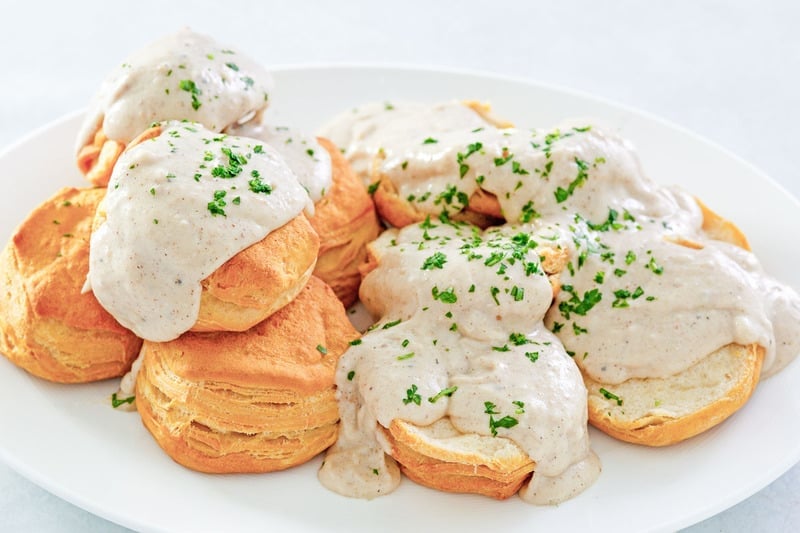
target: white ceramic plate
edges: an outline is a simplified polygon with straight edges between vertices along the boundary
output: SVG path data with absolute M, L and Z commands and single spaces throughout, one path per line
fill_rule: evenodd
M 116 412 L 109 407 L 109 396 L 117 387 L 113 380 L 89 385 L 54 385 L 32 377 L 0 357 L 0 459 L 51 492 L 105 518 L 138 530 L 233 531 L 263 530 L 294 531 L 499 531 L 560 530 L 622 531 L 673 530 L 701 520 L 739 502 L 771 482 L 800 459 L 800 425 L 795 423 L 800 407 L 800 362 L 761 384 L 748 405 L 722 425 L 690 441 L 665 449 L 648 449 L 618 442 L 593 431 L 593 446 L 605 464 L 600 480 L 582 495 L 557 507 L 533 507 L 516 498 L 501 502 L 475 496 L 438 493 L 405 480 L 395 493 L 372 501 L 351 500 L 326 491 L 315 479 L 320 458 L 290 471 L 264 475 L 211 476 L 189 471 L 172 462 L 155 444 L 134 413 Z M 475 99 L 490 101 L 498 114 L 522 126 L 547 126 L 568 117 L 592 117 L 615 128 L 637 145 L 646 171 L 659 182 L 681 184 L 742 227 L 770 272 L 800 289 L 800 247 L 786 246 L 785 235 L 800 235 L 800 205 L 766 176 L 742 161 L 694 135 L 652 117 L 593 98 L 523 81 L 452 72 L 377 67 L 320 67 L 277 70 L 272 115 L 274 122 L 314 130 L 333 114 L 368 101 Z M 29 211 L 62 185 L 82 185 L 72 161 L 73 140 L 80 118 L 77 113 L 34 133 L 0 155 L 5 202 L 0 212 L 0 238 L 4 242 Z

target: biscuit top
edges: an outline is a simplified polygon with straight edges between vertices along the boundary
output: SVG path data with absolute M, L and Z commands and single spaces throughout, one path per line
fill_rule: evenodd
M 784 366 L 800 353 L 800 298 L 794 290 L 766 275 L 753 254 L 718 238 L 731 239 L 704 231 L 712 212 L 704 212 L 692 196 L 681 190 L 659 186 L 646 176 L 632 147 L 624 140 L 589 124 L 564 124 L 556 128 L 528 130 L 492 127 L 439 130 L 422 121 L 417 129 L 379 139 L 381 150 L 375 157 L 372 179 L 389 179 L 400 197 L 423 213 L 452 215 L 464 209 L 477 189 L 493 194 L 507 223 L 538 221 L 557 225 L 571 233 L 569 248 L 572 259 L 562 278 L 564 286 L 545 323 L 559 336 L 583 370 L 600 383 L 618 383 L 630 378 L 665 377 L 688 368 L 708 354 L 728 344 L 758 344 L 767 349 L 762 373 L 770 375 Z M 391 133 L 393 128 L 379 124 L 373 129 Z M 382 114 L 383 120 L 392 121 L 389 111 Z M 354 137 L 358 136 L 356 125 L 350 125 Z
M 327 150 L 313 137 L 291 128 L 280 126 L 271 126 L 259 121 L 250 121 L 243 125 L 227 129 L 229 134 L 258 139 L 268 144 L 278 151 L 296 175 L 300 183 L 308 192 L 312 200 L 316 203 L 332 188 L 332 167 L 331 158 Z
M 270 74 L 256 62 L 235 50 L 221 46 L 208 36 L 183 29 L 149 44 L 132 55 L 110 73 L 93 99 L 78 136 L 76 150 L 89 143 L 97 130 L 102 127 L 107 138 L 127 144 L 154 122 L 177 119 L 196 121 L 217 132 L 236 122 L 250 117 L 266 108 L 273 82 Z
M 462 432 L 513 439 L 536 463 L 537 477 L 560 477 L 574 465 L 587 460 L 595 465 L 581 481 L 589 484 L 600 471 L 590 454 L 587 429 L 586 391 L 580 373 L 555 336 L 541 322 L 552 300 L 553 290 L 540 259 L 545 249 L 567 244 L 556 228 L 509 227 L 483 232 L 467 225 L 427 221 L 422 224 L 385 232 L 370 248 L 380 264 L 364 278 L 361 288 L 362 302 L 381 320 L 341 358 L 337 375 L 342 425 L 339 441 L 329 453 L 319 476 L 324 483 L 338 492 L 370 497 L 391 489 L 391 468 L 381 468 L 383 450 L 375 433 L 376 424 L 387 427 L 397 418 L 423 427 L 445 417 Z M 368 467 L 378 469 L 378 474 L 354 484 L 350 480 Z
M 85 330 L 100 330 L 118 333 L 125 331 L 106 310 L 102 308 L 92 294 L 81 293 L 89 262 L 89 241 L 94 213 L 104 194 L 103 189 L 85 189 L 63 188 L 52 197 L 33 210 L 12 236 L 13 253 L 17 268 L 25 281 L 26 295 L 35 313 L 44 319 L 62 322 L 68 326 Z
M 122 324 L 147 340 L 162 341 L 173 339 L 193 325 L 198 315 L 202 280 L 240 251 L 257 242 L 301 213 L 304 208 L 314 209 L 309 197 L 278 153 L 254 140 L 214 133 L 195 123 L 173 121 L 162 124 L 160 135 L 129 147 L 119 159 L 110 180 L 107 195 L 99 210 L 101 224 L 92 234 L 89 272 L 87 283 L 103 306 Z

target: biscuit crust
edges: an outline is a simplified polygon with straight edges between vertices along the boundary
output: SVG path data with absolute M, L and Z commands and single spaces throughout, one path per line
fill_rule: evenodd
M 318 137 L 318 141 L 330 155 L 332 171 L 332 187 L 327 193 L 315 206 L 315 215 L 309 219 L 320 238 L 319 255 L 314 275 L 320 278 L 331 286 L 345 306 L 349 306 L 356 302 L 361 278 L 359 274 L 359 267 L 366 259 L 366 245 L 377 237 L 381 230 L 372 199 L 344 157 L 335 145 L 326 139 Z
M 324 282 L 312 277 L 297 298 L 262 322 L 245 332 L 187 333 L 175 340 L 165 343 L 145 342 L 143 363 L 136 384 L 136 405 L 144 424 L 162 448 L 177 462 L 191 469 L 210 473 L 267 472 L 288 468 L 305 462 L 332 444 L 337 434 L 339 413 L 335 396 L 334 375 L 338 358 L 359 335 L 349 322 L 341 302 Z
M 104 189 L 63 188 L 36 208 L 18 228 L 0 255 L 0 282 L 5 292 L 4 298 L 0 299 L 0 349 L 11 361 L 33 374 L 51 381 L 67 383 L 89 382 L 120 376 L 127 372 L 138 353 L 142 341 L 118 323 L 99 303 L 91 292 L 83 293 L 82 289 L 88 272 L 89 244 L 92 220 L 97 206 L 104 194 Z

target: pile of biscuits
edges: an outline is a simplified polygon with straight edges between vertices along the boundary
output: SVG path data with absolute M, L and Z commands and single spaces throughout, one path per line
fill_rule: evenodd
M 366 255 L 365 244 L 375 238 L 380 230 L 371 199 L 333 143 L 318 139 L 331 159 L 331 186 L 316 203 L 314 216 L 299 215 L 261 240 L 236 254 L 203 281 L 199 316 L 191 330 L 168 342 L 145 341 L 120 325 L 85 286 L 89 265 L 91 235 L 105 220 L 103 199 L 119 158 L 125 151 L 161 134 L 160 125 L 145 128 L 133 138 L 114 138 L 103 128 L 109 116 L 87 117 L 89 133 L 79 140 L 77 164 L 94 188 L 63 188 L 35 209 L 18 228 L 2 253 L 2 283 L 6 296 L 0 303 L 0 349 L 12 362 L 36 376 L 55 382 L 81 383 L 123 376 L 134 368 L 128 379 L 135 380 L 135 405 L 147 429 L 174 460 L 196 470 L 211 472 L 264 472 L 287 468 L 305 462 L 335 442 L 339 415 L 335 396 L 334 375 L 338 358 L 359 334 L 349 321 L 344 307 L 357 299 L 360 264 Z M 257 109 L 234 109 L 223 123 L 203 125 L 221 132 L 247 114 L 260 121 L 267 94 Z M 186 30 L 168 38 L 190 48 L 209 45 L 208 38 Z M 114 396 L 115 405 L 133 403 L 133 396 Z M 187 117 L 153 115 L 146 120 L 173 120 Z M 247 62 L 238 54 L 237 73 Z M 106 104 L 106 115 L 114 114 L 113 104 Z

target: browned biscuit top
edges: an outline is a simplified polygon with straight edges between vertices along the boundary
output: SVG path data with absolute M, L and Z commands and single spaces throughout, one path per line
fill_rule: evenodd
M 242 333 L 223 332 L 187 333 L 170 343 L 147 343 L 147 350 L 154 356 L 168 359 L 172 371 L 185 379 L 193 381 L 217 381 L 245 387 L 281 389 L 306 394 L 331 387 L 338 355 L 346 350 L 349 342 L 359 335 L 350 323 L 342 306 L 329 287 L 313 276 L 308 284 L 292 302 L 246 332 Z
M 29 300 L 33 310 L 39 317 L 56 319 L 68 326 L 82 329 L 121 332 L 127 331 L 102 307 L 91 292 L 81 292 L 88 272 L 89 250 L 89 241 L 93 216 L 98 204 L 105 194 L 105 189 L 87 189 L 63 188 L 52 197 L 37 207 L 19 227 L 13 236 L 11 242 L 18 271 L 26 286 Z

